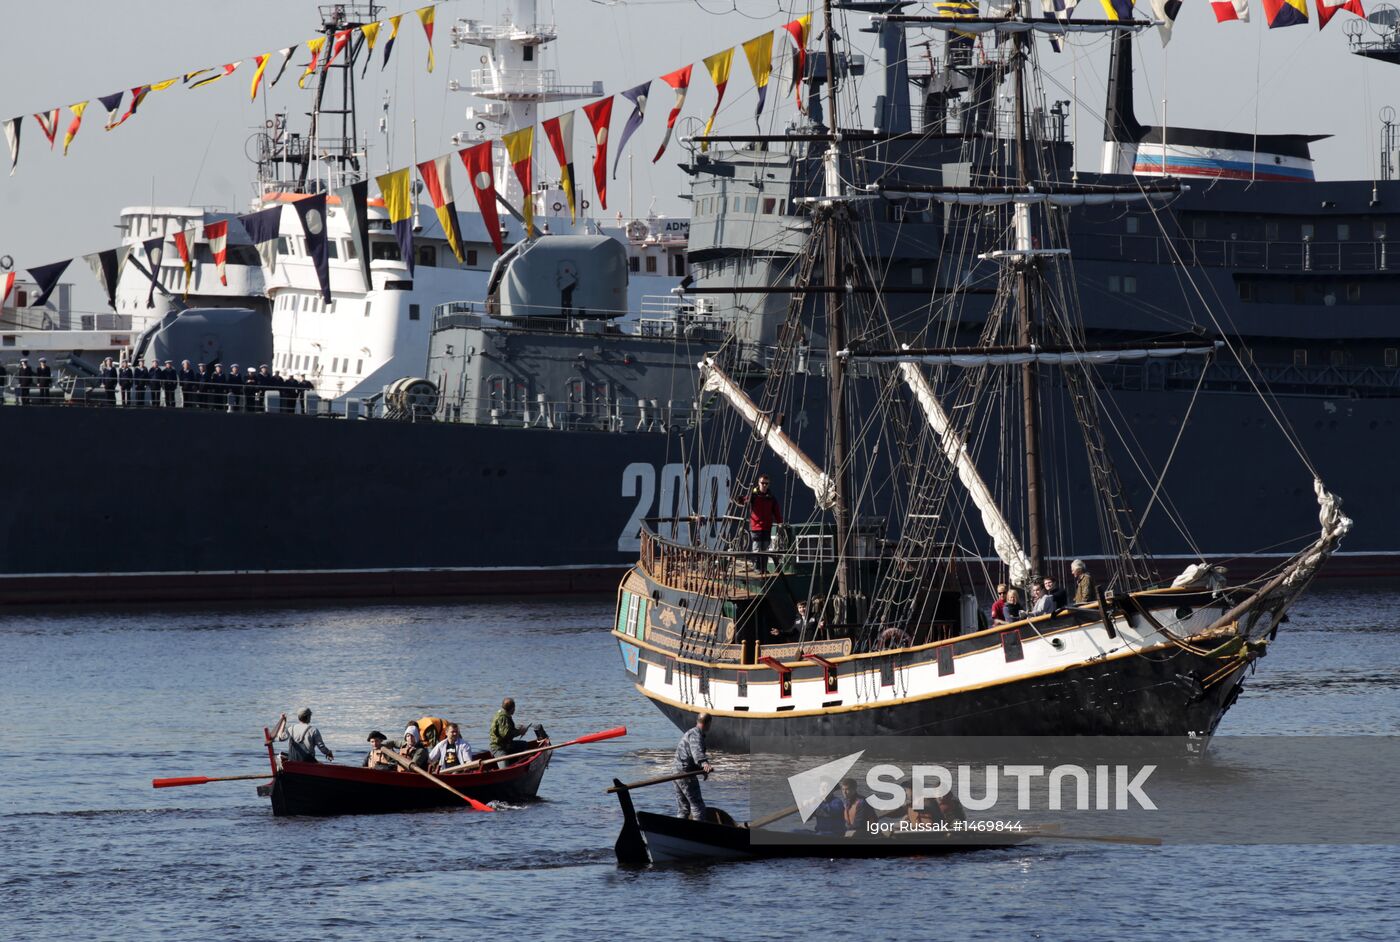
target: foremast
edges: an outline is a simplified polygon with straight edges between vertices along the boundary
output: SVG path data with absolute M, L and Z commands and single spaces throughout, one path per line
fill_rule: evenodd
M 855 579 L 852 569 L 851 516 L 847 433 L 848 410 L 844 359 L 838 355 L 846 346 L 844 296 L 834 290 L 826 295 L 826 322 L 828 365 L 829 432 L 834 490 L 832 511 L 835 537 L 837 617 L 844 622 L 855 622 L 859 616 L 852 608 Z M 843 284 L 841 226 L 846 212 L 840 175 L 841 142 L 838 103 L 840 69 L 836 66 L 835 47 L 831 0 L 823 0 L 823 24 L 827 69 L 826 95 L 831 132 L 824 158 L 824 191 L 817 209 L 822 218 L 825 284 L 836 286 Z

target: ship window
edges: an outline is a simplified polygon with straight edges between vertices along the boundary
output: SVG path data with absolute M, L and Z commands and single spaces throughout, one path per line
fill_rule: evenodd
M 363 375 L 363 359 L 357 359 L 356 368 L 356 375 Z
M 1340 223 L 1337 226 L 1337 231 L 1336 235 L 1337 241 L 1348 241 L 1350 238 L 1350 224 Z
M 292 245 L 292 240 L 288 237 L 279 237 L 278 242 L 278 250 L 281 255 L 289 255 L 293 254 Z
M 1125 231 L 1129 234 L 1137 234 L 1139 230 L 1140 221 L 1137 216 L 1131 215 L 1125 216 Z
M 773 215 L 777 213 L 777 202 L 776 198 L 764 198 L 762 212 L 766 215 Z
M 339 358 L 333 358 L 331 366 L 330 372 L 335 373 L 339 372 Z
M 1205 238 L 1207 230 L 1205 221 L 1198 219 L 1193 221 L 1192 226 L 1192 232 L 1193 238 Z
M 1353 282 L 1346 285 L 1346 297 L 1349 302 L 1357 302 L 1361 300 L 1361 287 L 1360 283 Z
M 1265 240 L 1270 242 L 1277 241 L 1279 237 L 1279 227 L 1277 222 L 1266 222 L 1264 226 L 1264 234 Z
M 1116 293 L 1121 291 L 1121 277 L 1117 275 L 1110 275 L 1108 278 L 1108 291 Z
M 1252 282 L 1247 282 L 1243 281 L 1238 283 L 1237 288 L 1240 299 L 1245 302 L 1252 302 L 1254 299 L 1254 286 Z
M 436 258 L 436 247 L 432 245 L 425 245 L 417 248 L 416 253 L 417 264 L 426 267 L 435 267 L 437 263 Z
M 634 273 L 640 272 L 640 259 L 634 256 L 629 259 L 629 270 Z
M 1343 367 L 1346 363 L 1346 352 L 1342 350 L 1332 350 L 1330 353 L 1330 365 L 1333 367 Z
M 409 320 L 420 320 L 421 310 L 421 305 L 414 303 L 409 305 Z
M 364 301 L 364 317 L 369 317 L 371 310 L 371 301 Z
M 345 250 L 345 257 L 350 260 L 358 259 L 357 249 L 353 240 L 347 240 L 344 242 Z
M 478 265 L 478 253 L 476 249 L 467 249 L 465 253 L 466 257 L 466 264 L 471 267 Z
M 395 242 L 387 240 L 377 240 L 371 243 L 371 260 L 386 260 L 395 261 L 401 258 L 399 247 Z
M 1373 224 L 1373 238 L 1376 240 L 1384 240 L 1386 237 L 1386 223 L 1382 222 L 1377 222 Z
M 312 370 L 319 370 L 319 356 L 317 355 L 312 357 Z
M 1313 239 L 1315 232 L 1314 225 L 1310 223 L 1303 223 L 1301 226 L 1301 236 L 1303 240 L 1308 241 Z
M 535 47 L 531 45 L 524 46 L 522 51 L 523 55 L 523 61 L 529 62 L 534 60 Z
M 646 257 L 646 273 L 657 273 L 657 266 L 656 257 L 650 255 Z
M 686 273 L 686 259 L 681 255 L 671 256 L 673 263 L 673 274 L 677 276 L 684 276 Z
M 1395 348 L 1384 348 L 1384 365 L 1389 368 L 1394 368 L 1400 365 L 1400 351 Z
M 758 197 L 745 197 L 744 211 L 750 213 L 756 213 L 758 209 Z
M 328 259 L 338 259 L 339 255 L 338 240 L 326 240 L 326 251 Z
M 912 285 L 918 286 L 924 284 L 924 270 L 922 266 L 913 266 L 910 271 L 910 281 Z
M 1136 276 L 1127 275 L 1123 277 L 1123 293 L 1132 294 L 1136 293 L 1137 289 Z
M 748 676 L 747 671 L 740 670 L 736 672 L 736 679 L 737 697 L 747 697 L 748 689 Z
M 882 687 L 890 687 L 894 686 L 895 674 L 895 666 L 892 658 L 887 658 L 882 660 L 880 667 L 880 681 Z
M 1019 661 L 1025 657 L 1019 631 L 1012 630 L 1001 633 L 1001 640 L 1006 662 Z
M 1306 367 L 1308 364 L 1308 351 L 1305 349 L 1295 349 L 1293 352 L 1293 365 L 1296 367 Z

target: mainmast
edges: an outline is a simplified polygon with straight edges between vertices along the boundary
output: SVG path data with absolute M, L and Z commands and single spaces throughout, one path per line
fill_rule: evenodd
M 1041 488 L 1043 475 L 1039 443 L 1040 421 L 1038 395 L 1038 374 L 1035 361 L 1021 365 L 1024 458 L 1025 464 L 1027 521 L 1027 545 L 1032 574 L 1038 577 L 1044 573 L 1045 554 Z M 1027 347 L 1037 340 L 1032 293 L 1032 271 L 1035 259 L 1029 203 L 1014 203 L 1013 208 L 1015 235 L 1015 270 L 1018 322 L 1018 342 Z M 1028 32 L 1013 33 L 1015 168 L 1018 186 L 1023 190 L 1031 184 L 1027 150 L 1025 82 L 1024 78 Z M 1017 10 L 1028 18 L 1028 12 Z
M 826 294 L 826 321 L 829 391 L 829 409 L 828 426 L 831 438 L 831 474 L 834 481 L 835 498 L 833 507 L 838 608 L 837 617 L 850 622 L 856 614 L 850 611 L 853 585 L 849 552 L 853 547 L 850 537 L 851 513 L 849 498 L 847 455 L 847 413 L 844 360 L 837 354 L 845 349 L 844 298 L 840 291 Z M 831 0 L 823 0 L 823 23 L 826 59 L 826 83 L 830 136 L 824 159 L 824 198 L 820 205 L 823 227 L 825 284 L 834 286 L 842 284 L 841 257 L 841 235 L 837 215 L 845 210 L 841 200 L 839 111 L 837 105 L 839 71 L 836 60 Z

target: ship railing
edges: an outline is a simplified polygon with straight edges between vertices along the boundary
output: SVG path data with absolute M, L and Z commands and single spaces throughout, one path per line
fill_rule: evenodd
M 1400 395 L 1400 368 L 1341 364 L 1251 364 L 1248 368 L 1222 359 L 1208 364 L 1180 362 L 1171 363 L 1117 364 L 1098 368 L 1097 375 L 1109 388 L 1131 391 L 1157 391 L 1200 388 L 1212 392 L 1234 392 L 1254 394 L 1256 385 L 1262 380 L 1276 394 L 1355 398 L 1392 397 Z M 1400 348 L 1389 348 L 1398 352 L 1392 356 L 1400 360 Z
M 471 70 L 467 83 L 461 84 L 452 81 L 448 86 L 454 90 L 463 90 L 480 96 L 537 95 L 553 95 L 571 97 L 588 97 L 601 95 L 603 91 L 602 82 L 587 84 L 559 84 L 556 69 L 495 69 L 485 68 Z
M 452 30 L 451 37 L 453 46 L 462 44 L 489 45 L 502 40 L 535 44 L 553 41 L 558 35 L 557 25 L 552 23 L 540 23 L 526 26 L 513 23 L 508 17 L 495 24 L 473 19 L 461 19 Z
M 1392 251 L 1385 240 L 1296 241 L 1188 238 L 1169 240 L 1160 236 L 1125 234 L 1087 234 L 1074 237 L 1075 254 L 1082 259 L 1109 259 L 1150 264 L 1175 264 L 1180 259 L 1201 267 L 1216 267 L 1268 271 L 1335 271 L 1363 273 L 1389 270 Z M 1253 286 L 1240 285 L 1242 292 L 1249 292 Z M 1338 296 L 1337 302 L 1353 300 Z M 1298 303 L 1310 301 L 1304 296 Z M 1324 296 L 1317 299 L 1327 304 Z

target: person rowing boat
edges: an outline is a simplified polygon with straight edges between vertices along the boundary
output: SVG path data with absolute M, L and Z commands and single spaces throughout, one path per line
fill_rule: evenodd
M 679 740 L 675 755 L 675 770 L 679 773 L 692 773 L 699 772 L 706 777 L 712 770 L 705 748 L 705 737 L 711 722 L 709 714 L 701 712 L 697 717 L 695 725 L 686 731 Z M 675 781 L 677 796 L 677 817 L 705 821 L 707 811 L 699 783 L 699 776 L 691 774 Z
M 309 708 L 304 708 L 298 711 L 296 723 L 287 724 L 284 716 L 279 722 L 276 733 L 271 737 L 273 741 L 286 741 L 288 745 L 287 758 L 292 761 L 309 762 L 316 762 L 315 752 L 319 749 L 329 761 L 334 761 L 334 755 L 324 742 L 318 728 L 309 724 L 313 713 Z

